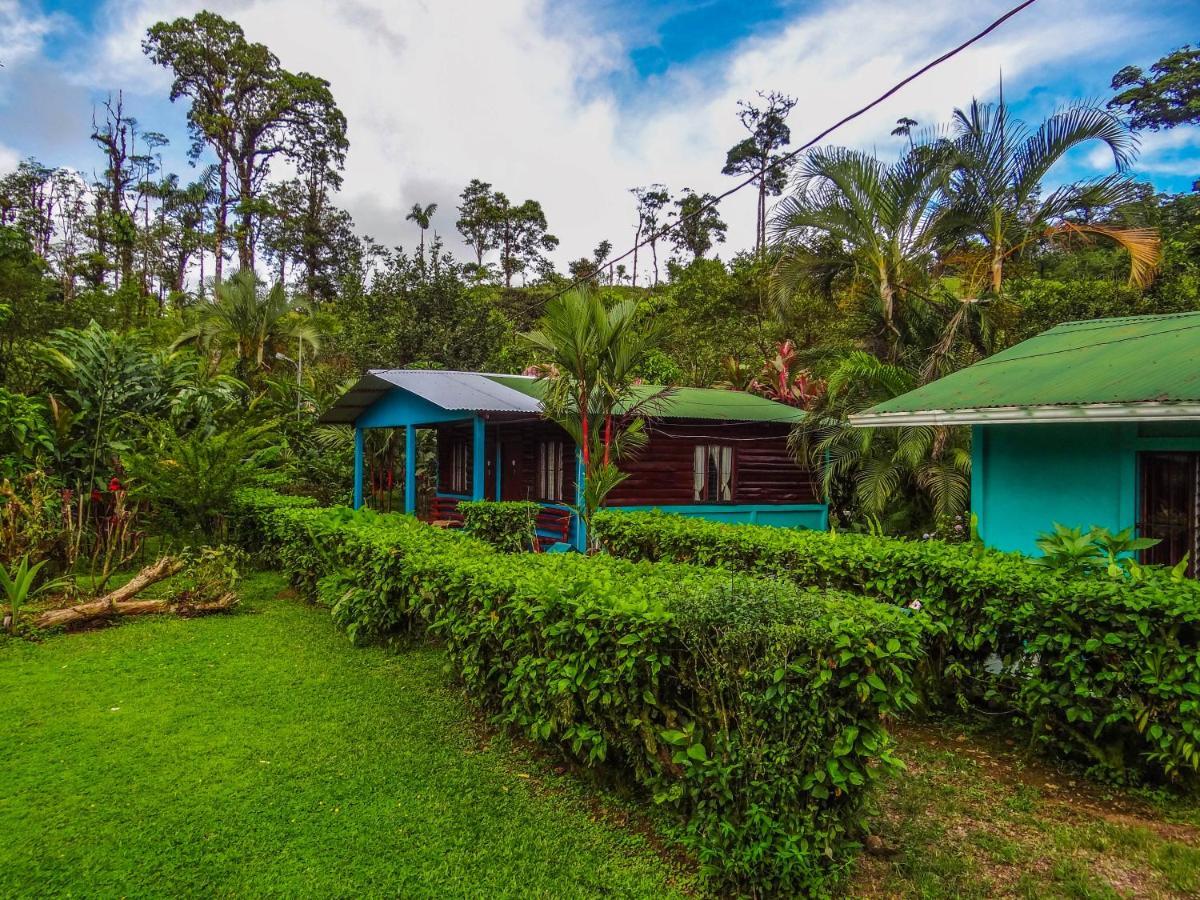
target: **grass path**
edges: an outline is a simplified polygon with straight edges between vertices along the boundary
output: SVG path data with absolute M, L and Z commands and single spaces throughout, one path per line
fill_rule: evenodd
M 232 616 L 186 621 L 163 617 L 80 635 L 54 637 L 40 645 L 0 642 L 0 745 L 3 763 L 0 822 L 6 852 L 0 862 L 0 896 L 140 896 L 672 897 L 687 887 L 643 838 L 600 815 L 571 777 L 559 777 L 501 740 L 483 744 L 465 703 L 448 688 L 439 652 L 421 648 L 397 654 L 353 647 L 331 627 L 326 611 L 274 598 L 283 583 L 271 575 L 248 580 L 242 610 Z

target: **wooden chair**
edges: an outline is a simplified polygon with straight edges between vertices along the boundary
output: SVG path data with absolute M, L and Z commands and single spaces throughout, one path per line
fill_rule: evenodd
M 568 544 L 572 513 L 569 510 L 557 507 L 544 506 L 536 517 L 535 530 L 536 538 L 534 552 L 544 552 L 550 547 L 556 544 Z

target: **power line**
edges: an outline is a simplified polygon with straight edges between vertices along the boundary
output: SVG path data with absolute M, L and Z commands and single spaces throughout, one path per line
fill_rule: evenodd
M 1033 5 L 1038 0 L 1024 0 L 993 21 L 983 29 L 958 45 L 922 66 L 870 102 L 831 125 L 804 144 L 752 174 L 746 179 L 713 198 L 673 224 L 660 228 L 619 256 L 607 258 L 597 264 L 592 272 L 576 279 L 545 300 L 543 306 L 593 278 L 600 271 L 629 257 L 636 251 L 663 237 L 680 225 L 702 215 L 736 192 L 756 182 L 766 173 L 789 163 L 797 156 L 827 137 L 835 131 L 879 105 L 918 78 L 984 38 L 1014 16 Z

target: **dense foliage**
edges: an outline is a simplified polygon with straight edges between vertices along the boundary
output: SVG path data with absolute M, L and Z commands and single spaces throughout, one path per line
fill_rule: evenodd
M 517 552 L 531 550 L 536 538 L 536 521 L 541 508 L 540 504 L 529 501 L 463 501 L 457 507 L 463 518 L 463 531 L 468 534 L 485 542 L 500 550 L 508 552 Z
M 268 544 L 296 585 L 333 605 L 333 617 L 355 640 L 377 640 L 409 627 L 425 627 L 442 639 L 468 692 L 490 710 L 497 722 L 563 748 L 583 764 L 609 766 L 641 783 L 657 800 L 683 813 L 687 839 L 716 883 L 751 886 L 758 893 L 819 892 L 861 832 L 869 785 L 897 764 L 882 720 L 914 702 L 909 675 L 920 644 L 921 621 L 902 610 L 834 591 L 806 589 L 685 565 L 633 563 L 607 557 L 506 555 L 469 536 L 429 528 L 404 517 L 315 508 L 260 490 L 240 494 L 245 525 Z
M 919 610 L 929 621 L 923 683 L 932 701 L 953 697 L 1017 715 L 1033 743 L 1083 761 L 1112 777 L 1200 780 L 1200 585 L 1158 567 L 1118 568 L 1116 575 L 1077 576 L 974 545 L 717 524 L 662 514 L 604 512 L 595 519 L 600 542 L 614 554 L 629 559 L 697 563 L 789 581 L 801 587 L 845 590 Z

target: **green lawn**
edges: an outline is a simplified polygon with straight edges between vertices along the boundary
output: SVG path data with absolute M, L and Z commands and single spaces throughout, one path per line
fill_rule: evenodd
M 626 820 L 622 809 L 477 727 L 466 704 L 449 688 L 439 652 L 425 648 L 396 653 L 354 648 L 332 628 L 326 611 L 275 597 L 284 584 L 274 576 L 254 576 L 244 585 L 245 604 L 235 615 L 195 620 L 155 618 L 92 633 L 54 637 L 39 645 L 0 642 L 0 745 L 4 767 L 0 792 L 0 896 L 144 896 L 667 897 L 689 890 L 690 876 L 676 872 Z
M 668 861 L 623 803 L 480 726 L 450 685 L 439 651 L 421 647 L 396 653 L 353 647 L 333 629 L 326 611 L 276 596 L 284 585 L 278 577 L 257 574 L 245 584 L 243 607 L 233 615 L 191 621 L 157 617 L 89 633 L 54 637 L 39 645 L 0 638 L 0 747 L 5 766 L 0 794 L 0 896 L 131 896 L 675 897 L 699 894 L 691 870 Z M 901 726 L 895 731 L 908 771 L 883 786 L 873 828 L 884 839 L 883 855 L 862 854 L 843 890 L 848 897 L 1200 897 L 1200 802 L 1166 798 L 1152 802 L 1025 759 L 1014 744 L 950 725 Z

